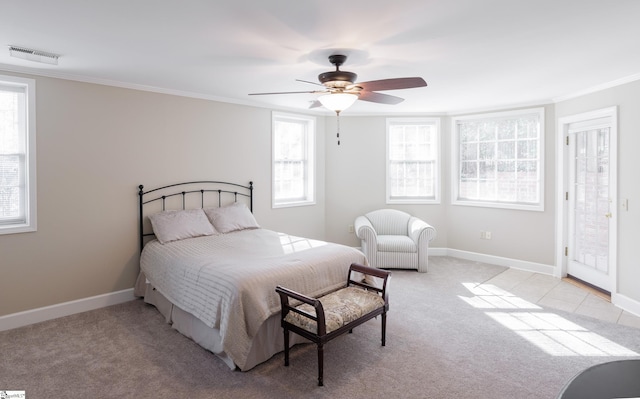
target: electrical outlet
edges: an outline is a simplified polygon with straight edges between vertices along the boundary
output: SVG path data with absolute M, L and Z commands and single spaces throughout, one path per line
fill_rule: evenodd
M 350 233 L 354 233 L 354 225 L 348 225 L 348 232 Z
M 491 232 L 489 231 L 480 231 L 480 239 L 484 239 L 489 240 L 491 239 Z

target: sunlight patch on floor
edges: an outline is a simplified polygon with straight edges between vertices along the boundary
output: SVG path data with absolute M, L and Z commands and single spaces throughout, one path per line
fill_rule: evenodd
M 468 297 L 460 296 L 458 297 L 476 308 L 485 309 L 542 309 L 541 307 L 516 296 L 496 286 L 488 284 L 480 285 L 473 283 L 462 283 L 475 297 Z
M 485 314 L 547 353 L 554 356 L 639 356 L 637 353 L 599 335 L 556 314 L 547 312 L 536 312 L 543 309 L 539 306 L 528 302 L 504 290 L 489 284 L 463 283 L 464 287 L 468 289 L 474 297 L 457 296 L 462 300 L 477 309 L 498 309 L 504 311 L 487 311 Z

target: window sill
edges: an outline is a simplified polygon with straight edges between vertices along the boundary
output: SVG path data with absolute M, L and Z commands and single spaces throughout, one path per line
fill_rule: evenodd
M 32 232 L 38 231 L 35 225 L 23 224 L 16 224 L 14 225 L 10 225 L 0 226 L 0 235 L 9 234 L 14 234 Z
M 387 199 L 385 204 L 408 205 L 437 205 L 442 202 L 438 199 Z
M 301 201 L 297 202 L 292 202 L 284 203 L 272 204 L 272 209 L 295 207 L 308 206 L 314 205 L 317 203 L 314 201 Z
M 531 211 L 544 212 L 544 203 L 536 204 L 524 204 L 512 203 L 490 202 L 476 201 L 458 200 L 456 201 L 452 201 L 452 205 L 465 206 L 479 207 L 490 208 L 503 209 L 514 210 Z

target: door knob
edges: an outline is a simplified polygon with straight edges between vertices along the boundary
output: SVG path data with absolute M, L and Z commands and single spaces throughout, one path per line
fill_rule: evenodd
M 610 218 L 612 217 L 612 214 L 609 212 L 605 214 L 605 217 Z

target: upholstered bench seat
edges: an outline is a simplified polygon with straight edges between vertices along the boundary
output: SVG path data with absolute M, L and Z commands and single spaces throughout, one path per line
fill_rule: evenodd
M 293 332 L 304 337 L 317 344 L 318 360 L 318 385 L 323 386 L 323 345 L 332 339 L 337 337 L 346 332 L 352 332 L 353 328 L 379 315 L 382 320 L 382 346 L 385 346 L 386 326 L 386 313 L 389 309 L 387 287 L 390 272 L 360 265 L 354 263 L 350 266 L 345 287 L 316 299 L 280 286 L 276 286 L 276 291 L 280 297 L 281 307 L 281 324 L 284 334 L 284 354 L 285 366 L 289 366 L 289 332 Z M 375 278 L 381 279 L 381 286 L 374 285 Z M 301 304 L 290 304 L 289 299 L 296 301 Z M 364 280 L 360 279 L 362 275 L 366 276 Z
M 351 287 L 346 287 L 319 298 L 324 310 L 326 329 L 327 334 L 369 313 L 378 308 L 384 307 L 385 303 L 384 299 L 376 293 L 365 290 L 361 288 Z M 317 322 L 310 318 L 294 312 L 289 312 L 285 319 L 287 322 L 304 329 L 312 333 L 317 333 Z M 315 318 L 316 314 L 314 307 L 306 303 L 295 307 L 303 312 Z

